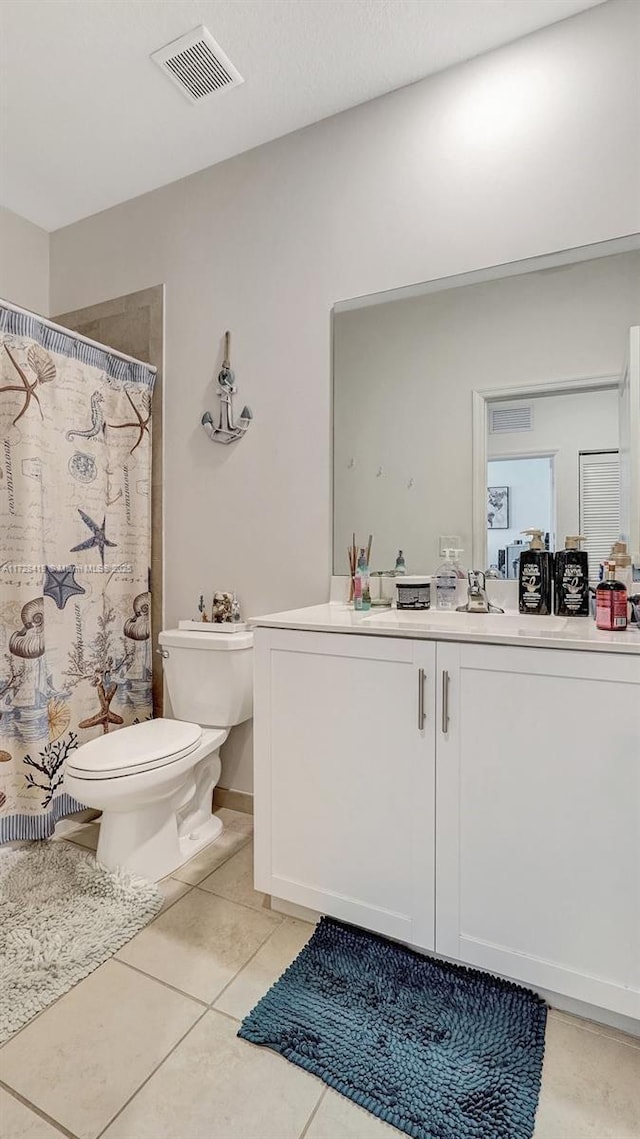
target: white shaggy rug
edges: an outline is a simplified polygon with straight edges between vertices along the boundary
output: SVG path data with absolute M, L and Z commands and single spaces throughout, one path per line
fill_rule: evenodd
M 96 863 L 93 856 L 65 842 L 64 841 L 27 842 L 0 848 L 0 1043 L 103 963 L 136 934 L 161 908 L 163 897 L 155 884 L 124 874 L 112 873 Z

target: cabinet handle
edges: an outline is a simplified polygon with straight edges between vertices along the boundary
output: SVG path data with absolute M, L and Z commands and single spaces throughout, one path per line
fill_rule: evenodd
M 418 668 L 418 727 L 419 731 L 423 730 L 426 718 L 425 707 L 425 686 L 426 676 L 424 668 Z
M 443 734 L 447 734 L 449 726 L 449 682 L 450 678 L 447 670 L 443 670 L 442 675 L 442 721 L 441 728 Z

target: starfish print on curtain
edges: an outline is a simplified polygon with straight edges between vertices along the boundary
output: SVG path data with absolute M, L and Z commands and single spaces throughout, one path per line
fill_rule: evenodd
M 41 404 L 36 390 L 39 385 L 50 381 L 56 376 L 56 369 L 48 353 L 38 345 L 32 345 L 27 352 L 27 361 L 35 373 L 35 377 L 31 382 L 6 343 L 4 348 L 21 381 L 19 385 L 5 385 L 0 388 L 0 392 L 18 392 L 25 396 L 22 408 L 13 421 L 13 427 L 24 416 L 33 399 L 37 405 L 41 418 L 44 419 Z
M 104 566 L 104 551 L 105 547 L 116 547 L 118 544 L 107 539 L 105 534 L 106 522 L 106 516 L 103 516 L 103 521 L 101 526 L 92 520 L 85 512 L 78 508 L 78 512 L 82 519 L 92 532 L 92 536 L 79 544 L 71 548 L 70 552 L 77 552 L 87 550 L 95 547 L 99 550 L 103 568 Z
M 138 431 L 138 438 L 129 452 L 132 455 L 137 448 L 142 443 L 145 432 L 148 434 L 148 427 L 151 417 L 151 401 L 148 393 L 143 393 L 143 402 L 146 403 L 144 417 L 136 406 L 127 390 L 125 390 L 125 395 L 136 417 L 134 422 L 131 421 L 118 424 L 109 423 L 108 426 L 113 429 L 136 428 Z
M 43 590 L 43 594 L 53 599 L 58 609 L 63 609 L 72 596 L 85 594 L 85 590 L 75 579 L 75 569 L 55 570 L 47 566 L 45 570 L 45 584 Z

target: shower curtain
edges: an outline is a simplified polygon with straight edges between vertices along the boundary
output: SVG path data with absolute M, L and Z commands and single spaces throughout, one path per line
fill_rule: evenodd
M 64 792 L 65 761 L 80 743 L 152 716 L 149 595 L 150 527 L 151 396 L 156 369 L 128 361 L 52 326 L 39 318 L 0 302 L 0 665 L 0 841 L 48 838 L 59 818 L 82 807 Z

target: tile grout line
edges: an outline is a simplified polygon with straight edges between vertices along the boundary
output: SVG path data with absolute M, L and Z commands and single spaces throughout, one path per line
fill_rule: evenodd
M 198 883 L 188 883 L 183 880 L 176 877 L 176 872 L 167 876 L 193 888 L 197 887 L 202 882 L 223 867 L 229 861 L 239 853 L 248 843 L 252 841 L 252 835 L 247 835 L 246 840 L 235 849 L 227 854 L 225 858 L 212 870 L 207 871 L 199 881 Z M 189 863 L 187 862 L 177 868 L 177 871 L 187 867 Z M 192 861 L 196 859 L 200 855 L 194 855 Z M 237 834 L 243 832 L 233 832 Z
M 230 979 L 213 999 L 209 1006 L 213 1011 L 220 1012 L 224 1010 L 216 1009 L 214 1002 L 218 1001 L 227 990 L 241 975 L 248 966 L 275 935 L 277 931 L 281 928 L 283 923 L 279 925 L 275 926 L 268 935 L 263 942 L 259 945 L 251 956 Z M 232 1014 L 224 1014 L 229 1016 Z M 236 1020 L 239 1018 L 231 1018 Z
M 234 975 L 213 999 L 208 1007 L 213 1011 L 217 1012 L 222 1010 L 214 1009 L 214 1002 L 217 1001 L 226 990 L 239 976 L 247 966 L 257 955 L 281 927 L 283 923 L 281 922 L 273 928 L 261 942 L 248 960 L 238 969 Z M 250 910 L 251 907 L 244 907 Z
M 147 973 L 141 968 L 119 958 L 111 958 L 115 963 L 130 969 L 140 975 L 161 985 L 174 993 L 192 1001 L 207 1010 L 210 1006 L 207 1002 L 184 991 L 152 974 Z
M 269 915 L 280 920 L 280 925 L 287 916 L 271 909 L 270 907 L 256 907 L 219 893 L 210 889 L 205 889 L 200 885 L 192 887 L 204 894 L 215 897 L 234 905 L 238 905 L 247 910 L 254 913 L 260 913 Z M 264 896 L 269 898 L 269 895 Z
M 207 1011 L 223 1017 L 231 1021 L 234 1025 L 239 1026 L 242 1024 L 242 1021 L 238 1018 L 227 1012 L 221 1009 L 218 1009 L 212 1006 L 210 1006 Z
M 96 1135 L 95 1139 L 102 1139 L 106 1132 L 129 1105 L 140 1093 L 146 1085 L 182 1044 L 193 1030 L 198 1026 L 208 1013 L 214 1013 L 232 1021 L 234 1025 L 241 1023 L 237 1018 L 211 1007 L 204 1007 L 202 1013 L 157 1065 L 108 1122 L 104 1128 Z M 328 1089 L 325 1087 L 308 1120 L 299 1139 L 303 1139 L 308 1127 Z M 71 1139 L 78 1139 L 70 1132 L 64 1132 Z
M 175 993 L 193 1001 L 209 1010 L 218 1012 L 223 1010 L 214 1009 L 214 1002 L 218 1000 L 222 994 L 238 977 L 246 967 L 282 926 L 287 917 L 283 915 L 283 920 L 277 924 L 270 930 L 251 955 L 238 969 L 217 994 L 212 999 L 209 1003 L 165 981 L 154 974 L 146 972 L 142 967 L 134 965 L 119 957 L 115 956 L 109 959 L 116 963 L 127 967 L 139 974 L 162 985 Z M 245 907 L 243 907 L 251 912 L 257 912 L 250 907 Z M 203 893 L 212 896 L 210 891 L 200 891 Z M 178 898 L 172 905 L 176 904 L 183 899 Z M 163 914 L 158 914 L 158 919 Z M 227 902 L 228 899 L 221 899 Z M 197 887 L 192 887 L 192 889 L 197 889 Z M 232 905 L 239 904 L 234 902 Z M 186 897 L 185 893 L 182 897 Z M 238 1018 L 230 1018 L 235 1020 Z M 218 897 L 218 895 L 212 895 Z
M 137 933 L 141 933 L 152 925 L 165 913 L 169 911 L 173 906 L 190 892 L 194 888 L 184 883 L 180 882 L 181 885 L 186 887 L 182 893 L 171 901 L 166 906 L 164 902 L 159 912 Z M 133 938 L 130 939 L 131 942 L 139 934 L 135 934 Z M 171 879 L 174 881 L 180 881 L 176 879 Z M 128 942 L 124 944 L 130 944 Z
M 0 1079 L 0 1087 L 35 1115 L 43 1120 L 60 1133 L 70 1139 L 79 1139 L 76 1135 L 42 1110 L 35 1104 Z
M 126 1101 L 110 1119 L 105 1126 L 95 1137 L 95 1139 L 100 1139 L 135 1098 L 169 1058 L 207 1014 L 208 1008 L 204 1007 L 201 1014 L 189 1027 L 186 1031 L 176 1042 L 169 1051 L 158 1063 L 138 1087 Z
M 326 1096 L 329 1089 L 326 1085 L 324 1085 L 318 1100 L 315 1105 L 310 1115 L 299 1136 L 299 1139 L 304 1139 L 314 1119 L 318 1112 L 320 1107 Z

